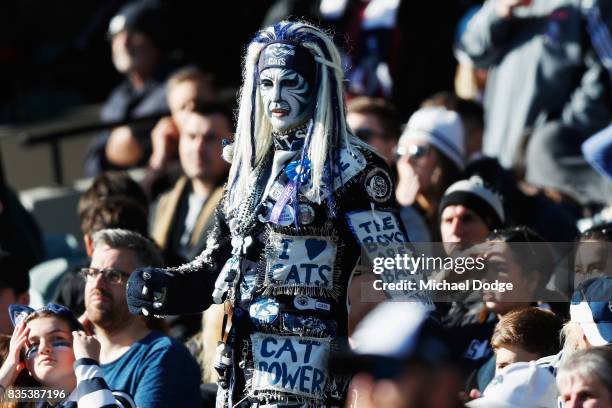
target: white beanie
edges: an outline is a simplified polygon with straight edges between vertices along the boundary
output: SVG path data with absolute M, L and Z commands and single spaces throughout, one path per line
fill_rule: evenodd
M 434 146 L 443 154 L 457 165 L 460 170 L 465 169 L 465 149 L 463 125 L 459 116 L 456 112 L 448 110 L 442 107 L 425 107 L 415 112 L 410 118 L 403 133 L 400 138 L 399 143 L 409 143 L 413 141 L 424 141 Z

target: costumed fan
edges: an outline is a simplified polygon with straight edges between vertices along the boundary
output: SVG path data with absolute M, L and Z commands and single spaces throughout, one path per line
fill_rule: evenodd
M 347 289 L 352 275 L 359 262 L 363 243 L 401 244 L 406 242 L 406 235 L 399 221 L 392 180 L 384 160 L 351 133 L 346 124 L 343 97 L 343 73 L 338 51 L 330 37 L 314 26 L 299 22 L 282 22 L 258 32 L 249 45 L 244 62 L 243 82 L 234 144 L 223 156 L 231 156 L 232 162 L 225 194 L 216 212 L 216 224 L 208 237 L 206 250 L 190 263 L 177 268 L 140 270 L 133 273 L 128 284 L 128 301 L 131 313 L 161 315 L 201 312 L 212 303 L 226 303 L 228 329 L 220 346 L 216 368 L 220 375 L 217 406 L 259 406 L 268 404 L 288 406 L 343 406 L 348 379 L 329 371 L 328 356 L 336 349 L 347 345 Z

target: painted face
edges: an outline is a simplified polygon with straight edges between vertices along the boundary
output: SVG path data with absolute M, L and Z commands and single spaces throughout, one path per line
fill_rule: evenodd
M 290 69 L 272 67 L 264 70 L 260 75 L 260 80 L 259 84 L 262 101 L 265 113 L 269 120 L 274 131 L 282 132 L 300 125 L 307 121 L 312 114 L 314 107 L 311 87 L 304 77 L 294 70 Z
M 26 351 L 25 355 L 27 368 L 35 379 L 45 385 L 51 386 L 55 386 L 63 384 L 66 377 L 74 376 L 73 365 L 75 359 L 72 347 L 72 333 L 68 324 L 62 319 L 55 317 L 40 317 L 28 322 L 27 325 L 30 330 L 28 337 L 29 346 Z

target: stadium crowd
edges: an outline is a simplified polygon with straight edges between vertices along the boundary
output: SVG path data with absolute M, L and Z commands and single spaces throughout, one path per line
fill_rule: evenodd
M 262 24 L 270 25 L 298 12 L 332 27 L 345 64 L 346 120 L 352 134 L 375 149 L 390 172 L 404 228 L 411 242 L 441 256 L 485 256 L 488 265 L 482 279 L 506 278 L 521 283 L 521 294 L 466 291 L 425 306 L 409 301 L 364 300 L 361 289 L 375 278 L 366 268 L 357 268 L 350 280 L 348 330 L 350 349 L 334 350 L 329 357 L 330 371 L 353 377 L 345 396 L 347 407 L 507 407 L 540 408 L 612 407 L 612 22 L 612 2 L 601 0 L 488 0 L 463 9 L 452 24 L 435 23 L 456 28 L 452 43 L 444 50 L 436 37 L 414 41 L 408 1 L 322 1 L 306 10 L 296 2 L 276 1 Z M 133 271 L 146 267 L 179 267 L 205 251 L 230 168 L 228 156 L 235 129 L 235 102 L 219 89 L 213 75 L 194 65 L 174 66 L 170 61 L 163 11 L 154 1 L 127 2 L 107 24 L 113 63 L 124 80 L 110 92 L 101 113 L 101 122 L 110 123 L 157 115 L 156 121 L 120 125 L 96 136 L 83 163 L 92 185 L 81 195 L 77 211 L 81 222 L 83 253 L 65 253 L 66 268 L 32 298 L 30 271 L 44 272 L 55 260 L 46 258 L 42 232 L 6 184 L 0 188 L 0 389 L 5 407 L 214 407 L 218 376 L 217 346 L 225 329 L 224 306 L 215 304 L 202 313 L 167 317 L 133 315 L 128 308 L 126 285 Z M 62 398 L 33 404 L 9 398 L 9 392 L 22 387 L 45 387 L 67 391 Z M 469 278 L 450 270 L 436 270 L 435 278 L 459 281 Z M 144 177 L 132 178 L 129 169 L 144 168 Z

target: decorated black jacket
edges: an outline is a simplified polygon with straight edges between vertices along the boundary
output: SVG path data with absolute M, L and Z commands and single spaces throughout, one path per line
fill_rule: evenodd
M 338 171 L 334 178 L 332 201 L 324 200 L 319 204 L 309 200 L 300 190 L 297 203 L 285 205 L 281 213 L 273 216 L 273 210 L 291 176 L 285 167 L 270 184 L 265 162 L 257 170 L 259 175 L 249 197 L 245 197 L 239 209 L 230 214 L 224 211 L 224 197 L 216 213 L 216 223 L 207 240 L 207 249 L 190 264 L 167 270 L 170 282 L 161 314 L 178 314 L 201 311 L 211 304 L 216 280 L 220 287 L 219 275 L 228 277 L 229 290 L 222 297 L 233 306 L 232 327 L 227 346 L 231 349 L 230 379 L 219 390 L 218 406 L 233 406 L 237 404 L 269 404 L 323 406 L 343 406 L 348 380 L 328 371 L 329 355 L 347 342 L 348 311 L 347 290 L 352 275 L 360 259 L 362 243 L 401 243 L 407 240 L 399 218 L 393 183 L 388 167 L 382 158 L 364 147 L 342 148 L 339 156 Z

